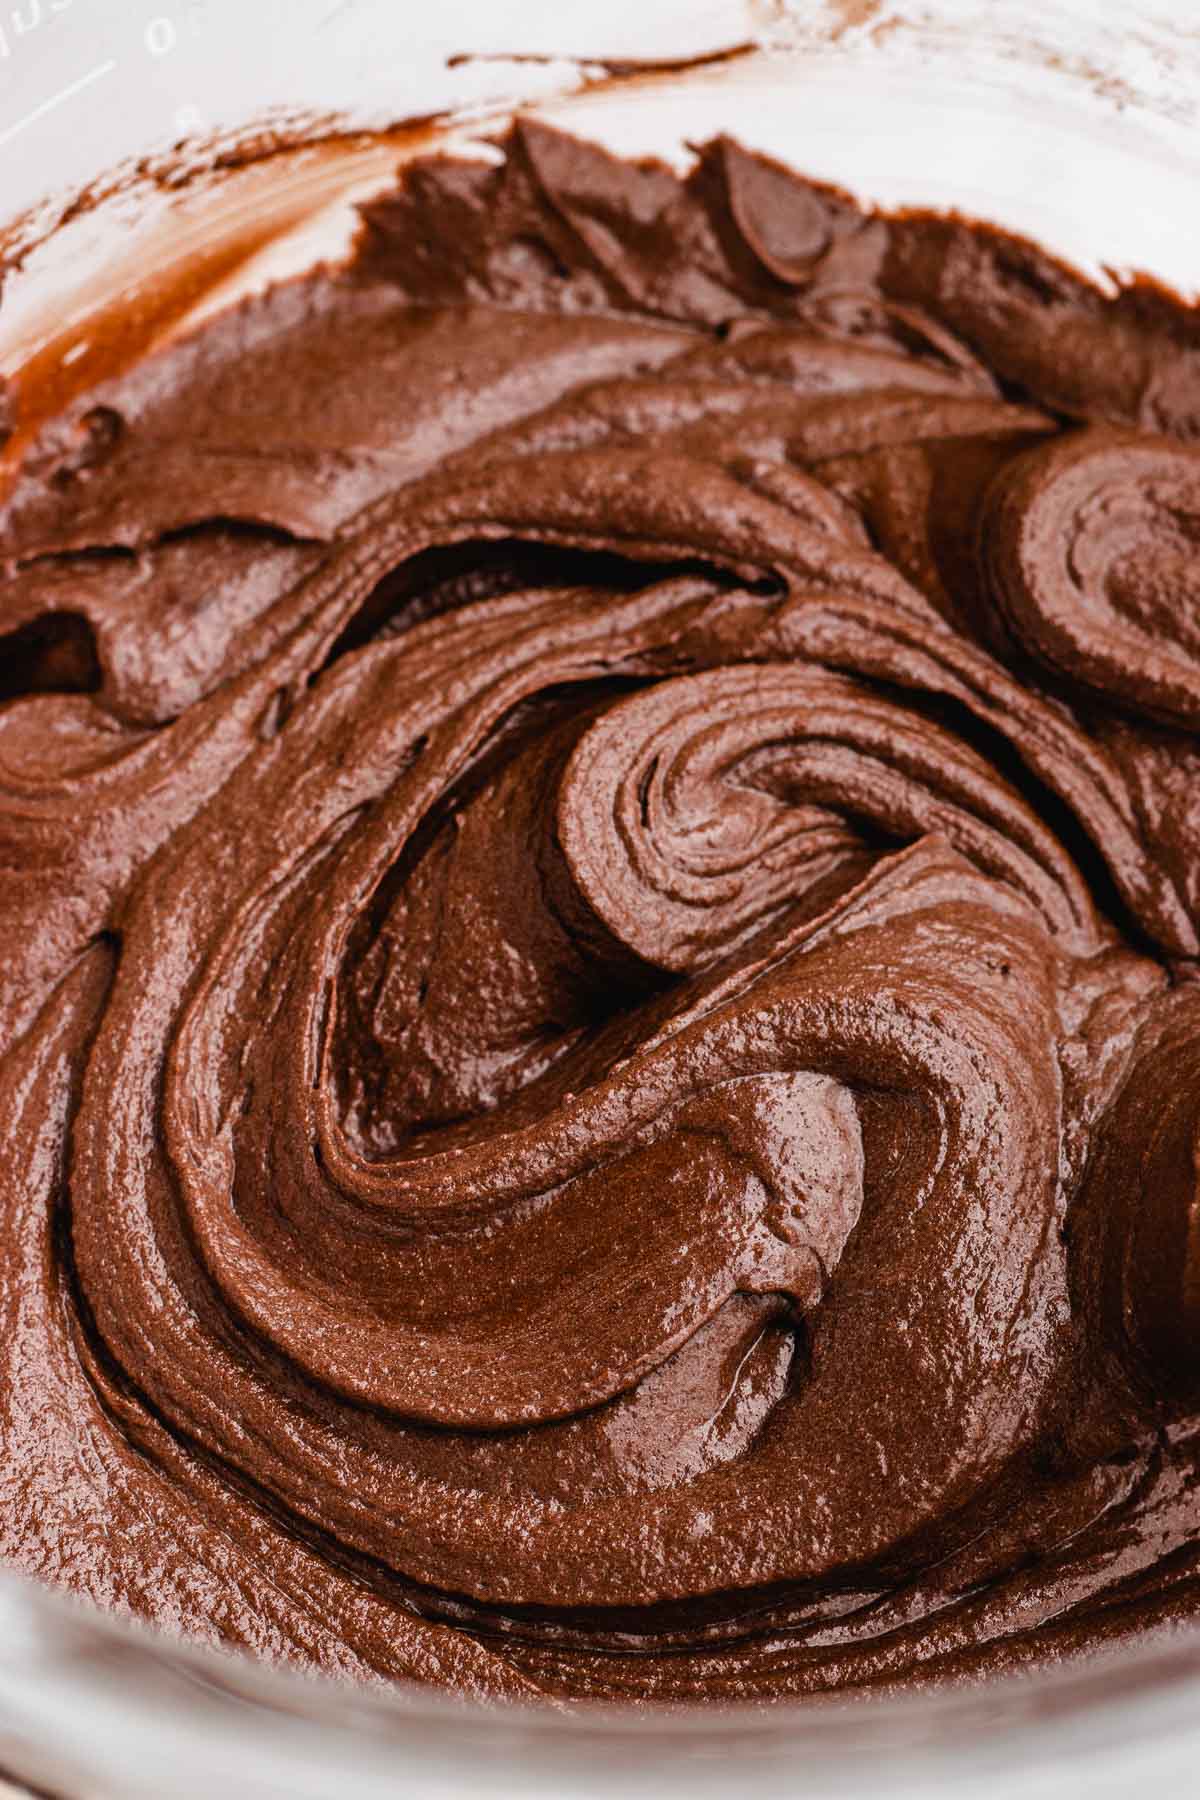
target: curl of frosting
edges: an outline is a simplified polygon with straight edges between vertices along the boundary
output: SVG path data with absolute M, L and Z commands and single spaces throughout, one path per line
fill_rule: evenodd
M 989 497 L 983 524 L 985 554 L 996 598 L 1021 646 L 1049 669 L 1144 718 L 1195 730 L 1200 726 L 1200 583 L 1194 569 L 1200 535 L 1200 455 L 1186 446 L 1093 427 L 1030 452 L 1001 473 Z

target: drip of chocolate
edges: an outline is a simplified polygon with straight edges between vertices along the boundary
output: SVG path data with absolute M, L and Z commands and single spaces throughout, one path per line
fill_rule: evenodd
M 0 518 L 0 1401 L 6 1428 L 0 1540 L 7 1562 L 169 1627 L 346 1675 L 421 1679 L 479 1695 L 765 1698 L 989 1672 L 1173 1625 L 1200 1605 L 1200 321 L 1146 285 L 1107 299 L 1034 247 L 959 220 L 877 216 L 723 140 L 683 180 L 529 123 L 507 138 L 502 166 L 425 159 L 368 212 L 355 261 L 248 301 L 73 403 L 26 447 Z

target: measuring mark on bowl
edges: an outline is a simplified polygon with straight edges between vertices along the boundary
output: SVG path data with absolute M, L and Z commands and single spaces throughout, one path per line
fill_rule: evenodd
M 92 68 L 84 75 L 38 105 L 22 118 L 0 132 L 0 147 L 4 146 L 24 130 L 116 69 L 117 63 L 114 58 Z

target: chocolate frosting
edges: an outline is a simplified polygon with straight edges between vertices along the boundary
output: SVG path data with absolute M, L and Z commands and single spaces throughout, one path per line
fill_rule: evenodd
M 173 1628 L 345 1674 L 419 1678 L 480 1695 L 773 1697 L 1006 1668 L 1174 1622 L 1197 1609 L 1200 1471 L 1200 322 L 1146 283 L 1108 299 L 1034 247 L 953 218 L 877 216 L 721 139 L 684 179 L 526 123 L 496 165 L 426 158 L 368 210 L 356 259 L 241 304 L 77 400 L 21 448 L 0 520 L 0 1395 L 5 1427 L 0 1543 L 10 1563 Z

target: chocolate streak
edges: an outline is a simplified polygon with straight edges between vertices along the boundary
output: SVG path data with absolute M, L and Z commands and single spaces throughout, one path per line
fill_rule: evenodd
M 0 1094 L 1 1548 L 12 1563 L 169 1626 L 332 1670 L 442 1682 L 476 1694 L 771 1697 L 1009 1667 L 1192 1614 L 1200 1591 L 1200 983 L 1200 321 L 1145 284 L 1109 301 L 1033 247 L 954 219 L 874 216 L 722 140 L 682 179 L 525 124 L 498 167 L 426 159 L 369 210 L 357 260 L 241 305 L 77 402 L 27 450 L 0 520 Z

